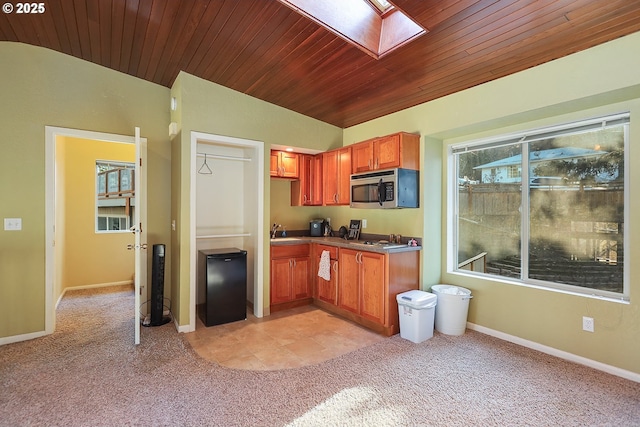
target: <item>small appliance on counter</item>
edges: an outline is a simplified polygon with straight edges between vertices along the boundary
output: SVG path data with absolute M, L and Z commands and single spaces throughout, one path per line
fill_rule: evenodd
M 312 237 L 322 237 L 324 234 L 324 228 L 325 220 L 323 219 L 314 219 L 310 221 L 309 231 L 309 235 Z
M 324 231 L 323 233 L 324 237 L 329 237 L 333 236 L 333 231 L 332 229 L 329 221 L 325 221 L 324 224 Z

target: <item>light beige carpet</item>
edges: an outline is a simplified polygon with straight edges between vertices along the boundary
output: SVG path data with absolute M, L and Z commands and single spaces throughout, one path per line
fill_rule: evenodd
M 0 426 L 289 426 L 494 426 L 629 426 L 640 425 L 640 384 L 616 377 L 470 331 L 458 338 L 439 334 L 420 344 L 415 344 L 395 336 L 370 346 L 314 366 L 278 371 L 247 371 L 228 369 L 200 359 L 172 324 L 142 330 L 142 345 L 133 347 L 133 291 L 110 288 L 96 293 L 88 291 L 69 292 L 60 304 L 55 335 L 0 347 Z

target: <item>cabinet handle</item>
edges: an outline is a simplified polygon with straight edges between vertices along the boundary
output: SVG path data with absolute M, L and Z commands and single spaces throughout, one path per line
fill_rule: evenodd
M 372 166 L 372 162 L 370 158 L 368 161 L 368 169 L 371 170 Z
M 334 195 L 334 200 L 337 204 L 339 200 L 338 199 L 338 195 L 336 192 Z
M 333 269 L 336 274 L 338 273 L 338 264 L 336 260 L 333 265 Z

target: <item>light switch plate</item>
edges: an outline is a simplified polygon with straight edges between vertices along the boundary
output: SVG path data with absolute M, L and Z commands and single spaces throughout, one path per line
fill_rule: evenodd
M 7 231 L 18 231 L 22 230 L 22 219 L 20 218 L 4 218 L 4 230 Z

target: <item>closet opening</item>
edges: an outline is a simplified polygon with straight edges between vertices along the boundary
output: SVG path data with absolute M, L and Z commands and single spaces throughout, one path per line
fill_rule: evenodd
M 263 265 L 264 161 L 264 142 L 193 132 L 191 136 L 191 239 L 190 259 L 191 263 L 190 304 L 190 329 L 195 331 L 198 306 L 204 303 L 205 298 L 204 289 L 198 285 L 198 255 L 199 251 L 235 248 L 246 251 L 247 305 L 256 317 L 263 317 Z

